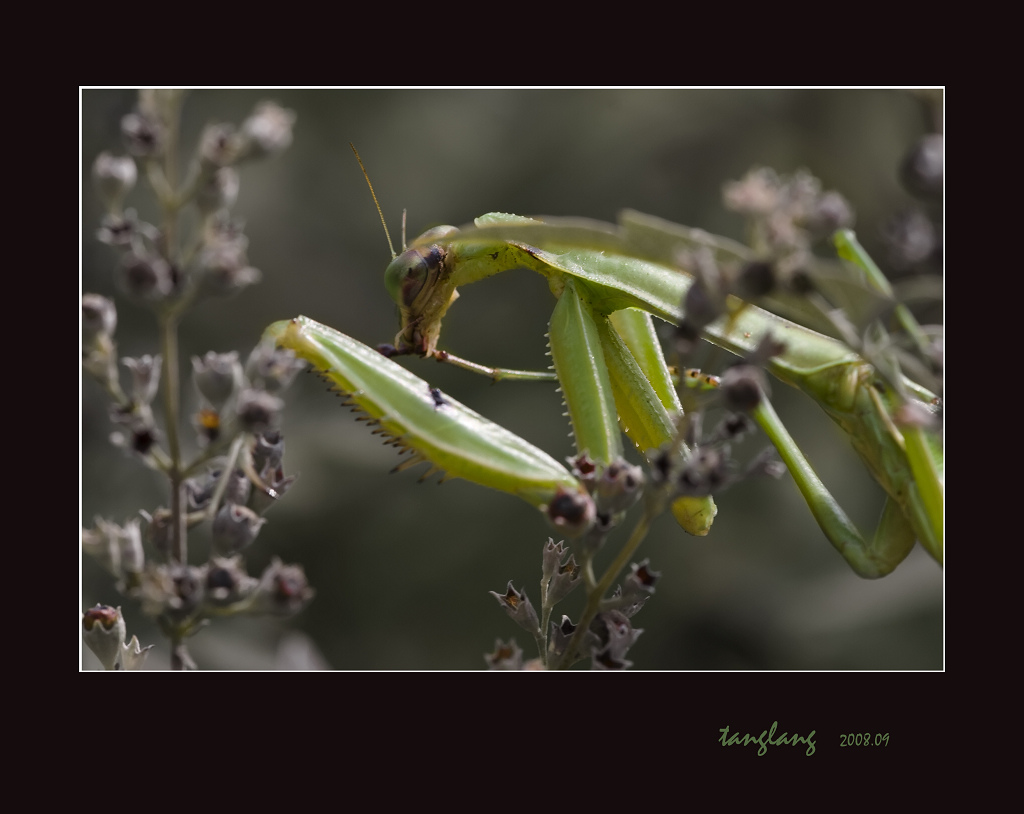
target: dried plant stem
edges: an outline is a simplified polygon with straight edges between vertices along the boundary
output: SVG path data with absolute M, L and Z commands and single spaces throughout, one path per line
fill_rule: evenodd
M 614 560 L 608 567 L 596 585 L 591 590 L 590 585 L 593 579 L 590 558 L 585 564 L 584 569 L 587 577 L 588 597 L 585 609 L 571 640 L 559 663 L 555 665 L 555 669 L 566 669 L 573 664 L 586 637 L 591 624 L 600 610 L 601 603 L 619 574 L 631 559 L 649 531 L 652 519 L 660 513 L 664 507 L 664 500 L 658 496 L 644 501 L 644 510 L 629 538 Z

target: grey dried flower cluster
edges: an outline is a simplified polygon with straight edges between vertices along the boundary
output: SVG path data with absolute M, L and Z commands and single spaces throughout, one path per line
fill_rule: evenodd
M 239 194 L 238 164 L 280 153 L 290 144 L 295 115 L 271 102 L 262 102 L 241 126 L 212 125 L 205 129 L 186 177 L 180 181 L 172 175 L 176 162 L 166 161 L 169 145 L 176 144 L 181 91 L 141 91 L 137 109 L 121 121 L 128 156 L 101 154 L 92 165 L 96 189 L 107 210 L 97 237 L 118 252 L 113 278 L 124 295 L 154 312 L 165 354 L 118 359 L 116 340 L 117 314 L 113 300 L 91 292 L 82 299 L 83 369 L 111 397 L 112 442 L 168 479 L 168 502 L 119 525 L 101 517 L 82 533 L 82 548 L 114 576 L 120 594 L 139 601 L 143 612 L 156 618 L 170 639 L 174 667 L 193 667 L 184 642 L 214 617 L 238 613 L 288 615 L 302 609 L 314 596 L 301 567 L 275 560 L 256 578 L 246 572 L 244 556 L 267 521 L 263 513 L 286 493 L 295 480 L 283 470 L 284 439 L 278 429 L 283 405 L 280 395 L 303 365 L 289 352 L 258 346 L 244 367 L 236 350 L 192 358 L 192 377 L 198 409 L 191 418 L 195 448 L 190 458 L 184 451 L 182 402 L 177 365 L 177 326 L 183 313 L 203 299 L 236 294 L 258 281 L 260 273 L 247 262 L 248 239 L 230 211 Z M 145 654 L 136 641 L 124 646 L 125 626 L 121 610 L 99 605 L 83 615 L 84 638 L 106 669 L 138 669 Z M 140 176 L 147 180 L 164 216 L 159 227 L 144 222 L 124 204 Z M 187 533 L 202 526 L 210 530 L 209 560 L 197 566 L 188 562 Z M 199 215 L 194 235 L 179 235 L 178 214 L 192 206 Z M 152 405 L 158 400 L 166 423 L 159 426 Z M 120 365 L 129 371 L 130 384 L 122 388 Z

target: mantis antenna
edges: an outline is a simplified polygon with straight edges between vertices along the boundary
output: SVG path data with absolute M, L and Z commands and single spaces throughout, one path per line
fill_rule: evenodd
M 388 241 L 392 259 L 396 259 L 396 255 L 384 217 L 367 172 L 357 150 L 352 142 L 348 143 L 352 150 L 363 173 L 368 185 L 379 215 Z M 404 248 L 404 212 L 403 214 L 403 250 Z

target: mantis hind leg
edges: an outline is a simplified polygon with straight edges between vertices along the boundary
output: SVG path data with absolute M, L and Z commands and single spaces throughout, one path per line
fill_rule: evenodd
M 775 446 L 787 466 L 818 524 L 836 549 L 859 575 L 865 578 L 878 578 L 891 572 L 910 552 L 916 540 L 916 533 L 898 503 L 889 496 L 874 536 L 869 543 L 823 484 L 767 400 L 762 398 L 760 405 L 751 414 Z

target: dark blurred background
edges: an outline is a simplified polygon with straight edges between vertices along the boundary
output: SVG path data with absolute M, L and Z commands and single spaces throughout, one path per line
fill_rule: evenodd
M 397 244 L 405 207 L 410 237 L 437 223 L 463 224 L 488 211 L 614 219 L 626 206 L 742 240 L 742 221 L 721 206 L 721 186 L 760 165 L 787 173 L 805 167 L 852 203 L 861 241 L 886 268 L 884 233 L 892 219 L 914 204 L 898 180 L 902 158 L 932 126 L 928 104 L 908 90 L 206 90 L 191 92 L 184 106 L 183 146 L 190 153 L 205 123 L 241 122 L 261 99 L 271 99 L 297 113 L 293 146 L 276 158 L 243 166 L 236 216 L 245 220 L 250 262 L 264 273 L 262 282 L 233 299 L 205 302 L 184 319 L 181 330 L 183 373 L 191 356 L 237 349 L 245 359 L 268 323 L 304 313 L 372 345 L 393 340 L 398 318 L 381 282 L 390 254 L 375 208 L 348 141 L 358 146 Z M 509 579 L 539 602 L 540 550 L 550 531 L 537 511 L 512 497 L 460 481 L 418 484 L 416 473 L 386 474 L 397 460 L 311 376 L 301 376 L 287 395 L 285 466 L 300 479 L 269 517 L 247 560 L 257 576 L 273 556 L 304 565 L 317 599 L 296 618 L 219 620 L 189 642 L 200 667 L 250 669 L 286 664 L 281 651 L 303 641 L 330 667 L 338 669 L 480 669 L 497 638 L 513 638 L 532 657 L 533 641 L 506 616 L 487 591 L 503 591 Z M 638 552 L 663 574 L 654 596 L 632 621 L 645 631 L 628 656 L 639 669 L 940 669 L 943 664 L 943 572 L 919 547 L 892 575 L 874 583 L 857 578 L 823 537 L 788 477 L 743 483 L 718 497 L 719 515 L 708 538 L 689 537 L 665 515 Z M 522 270 L 467 287 L 445 321 L 442 346 L 478 362 L 534 369 L 546 365 L 546 323 L 554 304 L 541 277 Z M 137 101 L 133 90 L 83 90 L 82 102 L 82 290 L 116 297 L 120 355 L 157 352 L 152 315 L 120 297 L 111 280 L 116 254 L 94 238 L 102 214 L 88 176 L 93 159 L 103 150 L 124 154 L 118 123 Z M 110 446 L 106 397 L 90 379 L 82 385 L 82 524 L 90 526 L 97 514 L 119 522 L 167 503 L 165 482 Z M 402 363 L 476 410 L 561 458 L 571 453 L 568 425 L 552 385 L 490 382 L 470 374 L 413 358 Z M 884 498 L 843 436 L 810 399 L 776 384 L 776 408 L 838 499 L 866 533 L 872 533 Z M 93 561 L 82 562 L 82 608 L 99 602 L 123 605 L 130 632 L 156 646 L 149 666 L 167 666 L 166 640 Z M 149 190 L 141 182 L 127 203 L 155 223 Z M 202 528 L 189 536 L 193 563 L 209 551 Z M 583 592 L 566 599 L 558 609 L 578 618 Z M 747 455 L 767 444 L 762 436 L 746 442 Z M 188 412 L 197 406 L 188 386 Z

